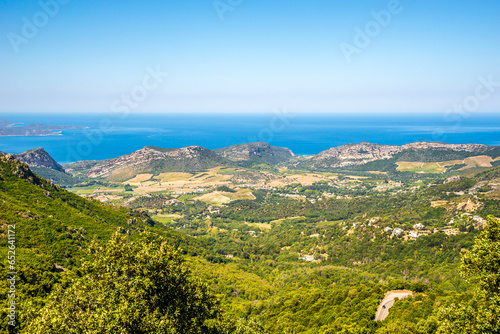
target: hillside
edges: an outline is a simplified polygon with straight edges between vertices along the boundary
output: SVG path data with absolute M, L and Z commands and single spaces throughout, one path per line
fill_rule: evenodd
M 19 248 L 28 248 L 32 251 L 50 254 L 54 260 L 66 267 L 71 267 L 74 263 L 72 258 L 86 242 L 85 240 L 97 238 L 108 238 L 118 227 L 132 232 L 143 229 L 147 226 L 153 226 L 154 222 L 146 215 L 134 212 L 127 209 L 107 206 L 95 201 L 90 201 L 64 190 L 30 171 L 28 166 L 16 160 L 13 155 L 0 156 L 0 204 L 1 220 L 7 223 L 17 223 L 16 229 L 17 235 L 16 242 Z M 2 242 L 6 241 L 3 236 Z
M 64 168 L 58 163 L 42 148 L 35 148 L 19 154 L 14 154 L 15 158 L 31 167 L 42 168 L 46 168 L 54 170 L 60 172 L 65 173 Z
M 497 147 L 478 144 L 451 144 L 436 142 L 418 142 L 402 145 L 382 145 L 366 142 L 362 142 L 358 144 L 348 144 L 331 148 L 318 154 L 306 157 L 293 164 L 294 168 L 313 170 L 323 170 L 343 168 L 365 170 L 386 170 L 391 168 L 396 169 L 396 162 L 443 162 L 455 160 L 462 160 L 469 157 L 484 155 L 489 156 L 491 161 L 497 157 Z
M 20 161 L 28 165 L 35 174 L 62 186 L 70 186 L 87 181 L 87 178 L 83 176 L 74 176 L 66 172 L 64 168 L 56 161 L 42 148 L 35 148 L 19 154 L 14 154 L 13 156 Z M 0 152 L 0 154 L 5 154 L 7 153 Z
M 234 145 L 214 150 L 210 150 L 197 146 L 190 146 L 178 149 L 168 149 L 148 146 L 133 153 L 112 159 L 100 161 L 81 161 L 68 164 L 63 167 L 72 175 L 93 178 L 104 178 L 110 181 L 125 181 L 141 173 L 151 173 L 155 175 L 167 172 L 197 172 L 220 166 L 236 166 L 250 168 L 260 164 L 286 166 L 293 169 L 315 171 L 334 171 L 342 169 L 365 171 L 405 171 L 441 173 L 445 171 L 481 167 L 491 167 L 500 164 L 500 152 L 498 147 L 479 144 L 451 144 L 436 142 L 418 142 L 402 145 L 382 145 L 366 142 L 342 145 L 310 156 L 295 156 L 290 149 L 272 146 L 263 142 L 257 142 Z M 421 170 L 410 165 L 398 165 L 399 162 L 408 163 L 437 163 L 439 168 L 427 166 Z
M 263 142 L 255 142 L 253 143 L 249 143 L 233 145 L 228 147 L 212 150 L 217 154 L 227 159 L 238 163 L 241 165 L 264 164 L 275 165 L 287 161 L 294 156 L 293 152 L 287 148 L 272 146 Z
M 22 330 L 29 318 L 37 315 L 39 311 L 50 299 L 50 294 L 62 291 L 85 271 L 82 261 L 93 261 L 86 252 L 92 241 L 105 242 L 118 232 L 126 238 L 122 240 L 142 240 L 140 233 L 148 230 L 154 234 L 161 235 L 173 250 L 180 246 L 184 251 L 174 251 L 177 257 L 190 251 L 194 256 L 206 254 L 206 247 L 195 239 L 175 232 L 156 223 L 143 211 L 136 211 L 121 207 L 114 207 L 92 200 L 88 200 L 71 193 L 32 173 L 28 166 L 20 162 L 12 155 L 0 155 L 0 248 L 5 259 L 9 250 L 15 250 L 15 261 L 0 261 L 0 268 L 3 272 L 16 271 L 15 301 L 17 309 L 30 310 L 16 313 L 17 328 Z M 9 288 L 6 279 L 0 282 L 0 299 L 8 301 Z M 0 313 L 0 326 L 3 332 L 8 326 L 7 308 L 1 308 Z M 118 271 L 123 268 L 110 262 L 104 264 Z M 23 333 L 35 333 L 24 329 Z
M 7 257 L 8 244 L 7 235 L 8 226 L 15 226 L 15 251 L 17 270 L 20 274 L 16 282 L 16 303 L 21 304 L 30 301 L 35 305 L 41 305 L 54 285 L 67 279 L 67 269 L 78 268 L 81 258 L 81 251 L 94 239 L 108 238 L 119 228 L 132 234 L 154 223 L 147 216 L 122 208 L 114 208 L 81 198 L 58 187 L 32 173 L 28 166 L 16 160 L 13 155 L 0 156 L 0 246 L 3 256 Z M 0 283 L 0 299 L 7 300 L 6 284 Z M 3 308 L 0 312 L 2 328 L 6 328 L 7 314 Z M 6 261 L 2 261 L 0 265 L 2 271 L 7 273 Z
M 192 172 L 201 171 L 228 163 L 228 161 L 211 151 L 199 146 L 188 146 L 188 147 L 177 149 L 164 149 L 153 147 L 146 147 L 130 154 L 113 159 L 97 162 L 88 170 L 87 175 L 90 178 L 105 178 L 116 181 L 129 179 L 140 173 L 145 173 L 149 172 L 154 174 L 166 172 Z
M 52 262 L 56 262 L 66 268 L 70 268 L 77 263 L 73 257 L 92 239 L 106 240 L 117 230 L 132 236 L 147 229 L 169 237 L 175 245 L 183 245 L 185 249 L 189 248 L 203 254 L 203 246 L 194 239 L 185 237 L 162 226 L 151 219 L 146 211 L 131 210 L 125 207 L 107 205 L 95 200 L 89 200 L 65 190 L 49 181 L 33 173 L 27 165 L 18 161 L 12 154 L 0 156 L 0 222 L 0 241 L 5 247 L 6 239 L 6 224 L 16 224 L 16 241 L 17 247 L 27 249 L 20 252 L 33 252 L 50 256 Z

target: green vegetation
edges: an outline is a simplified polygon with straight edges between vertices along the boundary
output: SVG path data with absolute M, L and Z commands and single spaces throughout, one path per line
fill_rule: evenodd
M 500 223 L 490 216 L 487 225 L 481 220 L 489 215 L 500 216 L 500 199 L 494 196 L 499 178 L 498 167 L 445 180 L 459 173 L 423 174 L 395 171 L 395 164 L 384 174 L 346 168 L 333 173 L 264 169 L 259 167 L 226 169 L 224 182 L 203 185 L 175 186 L 172 191 L 148 192 L 146 187 L 133 187 L 111 182 L 75 186 L 70 189 L 87 197 L 117 194 L 122 198 L 107 201 L 123 205 L 114 206 L 78 196 L 38 176 L 10 156 L 0 156 L 0 245 L 3 256 L 7 259 L 7 225 L 16 225 L 16 265 L 19 273 L 16 298 L 19 307 L 18 326 L 10 332 L 33 333 L 67 333 L 89 331 L 97 333 L 153 333 L 157 332 L 190 333 L 430 333 L 461 332 L 497 332 L 497 319 L 486 314 L 498 314 L 498 250 Z M 375 312 L 386 291 L 411 289 L 413 297 L 397 301 L 384 321 L 374 321 Z M 219 203 L 201 200 L 217 191 L 226 193 L 231 202 Z M 0 298 L 7 301 L 8 281 L 0 281 Z M 7 309 L 0 310 L 1 329 L 8 329 Z M 190 175 L 175 175 L 176 181 L 185 176 L 191 182 L 197 178 Z M 2 262 L 0 270 L 7 272 L 8 262 Z M 198 179 L 215 173 L 207 170 Z M 459 271 L 461 257 L 463 276 Z
M 100 333 L 217 333 L 217 323 L 221 317 L 221 311 L 214 296 L 208 291 L 208 287 L 197 280 L 192 279 L 180 256 L 180 251 L 168 246 L 166 240 L 148 232 L 138 242 L 128 242 L 124 236 L 116 233 L 103 247 L 93 242 L 88 249 L 88 255 L 91 260 L 84 262 L 81 269 L 81 275 L 70 282 L 69 286 L 63 289 L 59 286 L 51 295 L 45 306 L 39 311 L 34 312 L 32 307 L 26 319 L 27 324 L 25 331 L 32 334 L 59 333 L 63 334 L 87 332 Z
M 463 276 L 467 279 L 477 283 L 475 290 L 467 295 L 468 298 L 461 298 L 449 306 L 441 310 L 440 319 L 443 324 L 440 329 L 439 333 L 449 333 L 453 334 L 464 333 L 478 334 L 483 333 L 500 333 L 500 252 L 499 248 L 500 242 L 500 221 L 491 217 L 488 220 L 488 226 L 477 239 L 471 252 L 465 253 L 462 259 L 461 271 Z
M 285 148 L 272 146 L 263 142 L 251 143 L 239 144 L 219 149 L 213 150 L 218 154 L 232 161 L 237 165 L 243 167 L 251 167 L 259 169 L 267 169 L 271 166 L 286 162 L 294 155 L 289 149 Z
M 216 188 L 217 191 L 228 192 L 232 193 L 236 193 L 237 191 L 233 189 L 228 187 L 229 186 L 220 186 Z
M 449 149 L 411 149 L 397 154 L 394 158 L 397 161 L 420 162 L 438 162 L 456 160 L 462 160 L 468 157 L 475 156 L 479 154 L 477 152 L 457 151 Z
M 124 208 L 107 206 L 95 201 L 90 201 L 68 192 L 33 174 L 26 165 L 18 163 L 12 156 L 0 156 L 0 163 L 0 232 L 0 247 L 3 260 L 7 259 L 9 225 L 15 226 L 15 261 L 16 269 L 19 274 L 16 281 L 16 304 L 25 305 L 29 301 L 33 311 L 37 312 L 46 302 L 48 296 L 57 284 L 67 287 L 69 276 L 80 274 L 81 260 L 85 258 L 84 250 L 92 240 L 107 240 L 117 231 L 123 234 L 129 234 L 132 239 L 147 228 L 162 235 L 169 240 L 172 246 L 193 249 L 192 253 L 203 254 L 203 248 L 195 240 L 155 226 L 155 222 L 142 212 L 137 212 Z M 0 282 L 0 299 L 7 301 L 8 286 L 6 279 Z M 0 321 L 2 328 L 7 328 L 7 309 L 3 307 L 0 311 Z M 0 264 L 0 270 L 6 274 L 8 263 L 4 260 Z M 23 329 L 23 312 L 16 328 Z
M 96 182 L 85 177 L 81 176 L 73 176 L 62 172 L 47 168 L 31 167 L 31 169 L 34 173 L 63 187 L 68 187 L 81 185 L 85 185 L 85 186 L 89 185 L 89 182 Z
M 176 150 L 172 148 L 162 148 L 154 146 L 147 146 L 144 148 L 147 148 L 155 150 L 161 152 L 170 152 Z

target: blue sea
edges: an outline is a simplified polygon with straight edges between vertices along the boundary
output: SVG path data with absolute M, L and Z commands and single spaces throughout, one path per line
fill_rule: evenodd
M 125 115 L 92 113 L 84 114 L 55 114 L 1 113 L 0 118 L 13 122 L 26 124 L 37 123 L 57 125 L 83 126 L 87 129 L 65 130 L 60 136 L 0 137 L 0 151 L 11 153 L 19 153 L 32 148 L 43 147 L 57 162 L 66 163 L 81 160 L 99 160 L 111 158 L 130 153 L 145 146 L 156 146 L 166 148 L 178 148 L 190 145 L 197 145 L 212 149 L 243 143 L 257 141 L 264 141 L 276 146 L 288 147 L 296 154 L 304 155 L 315 154 L 334 146 L 365 141 L 374 143 L 399 145 L 417 141 L 440 141 L 450 143 L 480 143 L 490 145 L 500 145 L 500 113 L 460 115 L 446 115 L 442 113 L 405 115 L 389 114 L 384 115 L 366 114 L 296 114 L 289 112 L 277 111 L 268 113 L 236 115 L 222 114 L 135 114 Z

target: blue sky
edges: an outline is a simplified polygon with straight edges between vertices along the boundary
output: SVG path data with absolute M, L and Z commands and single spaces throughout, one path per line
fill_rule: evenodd
M 135 112 L 267 112 L 275 108 L 286 108 L 300 112 L 344 113 L 349 112 L 442 112 L 474 96 L 481 79 L 500 82 L 500 19 L 500 1 L 459 1 L 403 0 L 399 1 L 303 0 L 229 0 L 93 1 L 10 1 L 0 1 L 0 112 L 106 112 L 125 105 L 123 94 L 133 96 L 127 108 Z M 496 112 L 500 106 L 500 83 L 473 107 L 471 111 Z M 167 74 L 159 83 L 148 75 L 156 67 Z M 358 31 L 369 35 L 367 46 L 356 42 Z M 390 13 L 382 24 L 375 20 L 373 13 Z M 357 49 L 346 58 L 346 45 Z M 32 32 L 25 25 L 33 25 L 38 31 Z M 149 88 L 144 88 L 145 79 Z

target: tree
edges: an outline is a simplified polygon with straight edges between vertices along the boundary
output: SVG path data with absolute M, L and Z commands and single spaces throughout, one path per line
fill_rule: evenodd
M 217 333 L 216 325 L 221 319 L 221 311 L 215 298 L 208 290 L 207 286 L 192 278 L 180 255 L 180 251 L 168 246 L 164 238 L 145 232 L 139 242 L 131 242 L 124 235 L 116 234 L 103 247 L 93 242 L 89 248 L 89 260 L 82 265 L 83 275 L 73 281 L 67 289 L 56 288 L 45 307 L 37 314 L 29 314 L 28 325 L 23 332 L 30 333 L 135 333 Z
M 440 317 L 442 323 L 438 333 L 500 333 L 500 221 L 490 215 L 486 228 L 477 238 L 471 251 L 464 254 L 462 258 L 461 271 L 463 276 L 470 282 L 477 281 L 477 287 L 475 293 L 467 300 L 454 304 L 441 310 Z
M 412 334 L 417 333 L 416 325 L 410 322 L 400 320 L 393 322 L 386 326 L 381 328 L 376 331 L 376 334 Z

